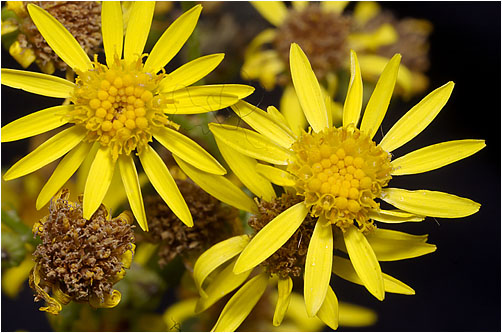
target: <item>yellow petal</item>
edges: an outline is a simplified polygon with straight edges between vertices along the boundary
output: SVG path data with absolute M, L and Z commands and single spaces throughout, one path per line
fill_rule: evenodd
M 88 154 L 92 146 L 93 145 L 89 143 L 82 142 L 69 152 L 59 163 L 47 182 L 41 190 L 36 201 L 36 209 L 38 210 L 45 206 L 50 200 L 78 169 Z
M 77 41 L 63 25 L 43 9 L 30 3 L 27 8 L 31 18 L 44 38 L 47 43 L 60 58 L 74 70 L 86 71 L 92 69 L 92 65 L 88 56 Z
M 339 302 L 339 325 L 346 327 L 359 327 L 370 326 L 375 324 L 377 320 L 377 316 L 376 312 L 370 309 L 360 306 L 348 303 L 343 302 Z
M 380 143 L 380 145 L 385 151 L 390 152 L 400 147 L 415 137 L 431 123 L 447 102 L 453 90 L 454 83 L 450 81 L 446 84 L 432 92 L 410 110 L 400 119 L 394 125 L 384 137 Z
M 289 148 L 295 140 L 292 133 L 289 133 L 284 130 L 284 125 L 281 126 L 279 123 L 266 112 L 255 106 L 244 101 L 239 101 L 239 102 L 231 106 L 232 110 L 243 120 L 255 130 L 271 140 L 285 148 Z
M 424 216 L 417 215 L 409 213 L 404 211 L 398 210 L 381 210 L 376 211 L 370 210 L 369 214 L 369 218 L 373 219 L 380 222 L 389 223 L 415 222 L 419 222 L 424 220 Z
M 193 7 L 178 18 L 166 29 L 153 48 L 145 63 L 144 70 L 147 72 L 157 73 L 161 69 L 177 54 L 190 36 L 195 28 L 202 9 L 200 4 Z
M 224 53 L 219 53 L 200 57 L 178 68 L 166 76 L 159 84 L 159 91 L 165 93 L 181 89 L 190 85 L 198 81 L 203 78 L 212 71 L 220 64 L 224 57 Z
M 30 273 L 30 272 L 34 265 L 34 262 L 31 254 L 26 256 L 24 260 L 17 266 L 8 268 L 3 271 L 1 284 L 2 292 L 11 298 L 15 298 L 19 293 L 22 289 L 24 284 Z
M 377 238 L 383 240 L 397 240 L 415 242 L 426 242 L 428 238 L 428 234 L 420 235 L 415 235 L 402 232 L 394 230 L 378 228 L 371 232 L 366 235 L 368 242 L 370 238 Z
M 216 269 L 224 263 L 234 257 L 242 251 L 249 242 L 249 235 L 239 235 L 225 240 L 214 245 L 199 256 L 194 266 L 193 275 L 195 284 L 200 294 L 207 297 L 206 292 L 201 288 L 206 278 Z
M 49 97 L 64 98 L 68 98 L 72 96 L 75 86 L 72 82 L 55 76 L 44 74 L 12 69 L 1 69 L 1 83 L 10 87 L 24 90 L 25 91 Z
M 296 184 L 295 177 L 286 171 L 276 168 L 272 166 L 257 163 L 255 168 L 258 173 L 266 178 L 276 185 L 285 186 L 293 186 Z
M 291 3 L 294 9 L 299 11 L 303 10 L 309 5 L 309 1 L 292 1 Z
M 195 315 L 194 310 L 197 300 L 197 298 L 190 298 L 178 302 L 172 305 L 166 310 L 162 316 L 162 318 L 167 327 L 169 331 L 179 331 L 180 325 L 187 319 Z
M 343 127 L 353 123 L 356 127 L 359 120 L 361 110 L 363 95 L 363 85 L 361 76 L 361 72 L 358 60 L 357 55 L 352 49 L 351 51 L 351 66 L 350 64 L 351 71 L 351 75 L 348 89 L 343 109 Z
M 293 284 L 291 277 L 288 276 L 286 279 L 279 278 L 278 283 L 278 296 L 273 318 L 273 326 L 280 326 L 288 309 L 291 298 L 291 295 Z
M 342 13 L 346 6 L 348 5 L 349 1 L 322 1 L 320 4 L 323 11 L 338 13 L 338 14 Z
M 241 76 L 246 80 L 250 80 L 259 79 L 261 85 L 268 91 L 272 90 L 275 86 L 278 74 L 282 73 L 285 69 L 285 64 L 276 50 L 265 50 L 263 51 L 257 52 L 247 57 L 246 60 L 241 69 Z
M 362 281 L 357 274 L 353 266 L 349 260 L 336 256 L 334 256 L 333 265 L 333 273 L 339 276 L 344 279 L 357 284 L 364 285 Z M 402 294 L 409 295 L 413 295 L 416 293 L 412 288 L 398 280 L 389 275 L 382 273 L 383 280 L 385 289 L 386 292 Z
M 100 206 L 107 192 L 113 176 L 115 168 L 115 162 L 109 148 L 101 146 L 98 150 L 89 171 L 84 191 L 83 206 L 83 217 L 88 220 L 89 220 L 94 213 Z
M 273 164 L 286 165 L 289 160 L 293 160 L 294 156 L 291 151 L 279 146 L 269 139 L 258 133 L 239 127 L 229 125 L 210 123 L 209 128 L 215 137 L 216 137 L 222 142 L 239 152 L 250 157 L 265 161 Z
M 149 33 L 154 12 L 155 5 L 155 1 L 136 1 L 132 6 L 126 31 L 124 49 L 124 59 L 129 63 L 135 62 L 142 55 L 147 39 Z
M 240 255 L 234 267 L 234 273 L 237 274 L 248 270 L 258 265 L 272 255 L 278 249 L 287 242 L 290 237 L 294 234 L 305 218 L 308 212 L 307 206 L 302 202 L 289 208 L 277 216 L 272 220 L 252 238 L 249 244 Z
M 275 39 L 277 34 L 277 30 L 272 28 L 268 28 L 260 32 L 248 45 L 245 51 L 244 56 L 244 62 L 246 63 L 249 59 L 251 57 L 259 53 L 261 49 L 264 44 L 271 43 Z
M 10 45 L 9 50 L 9 54 L 25 69 L 31 65 L 37 58 L 35 53 L 32 48 L 23 48 L 17 39 L 15 42 Z M 4 20 L 2 23 L 2 36 L 4 32 Z
M 83 140 L 87 132 L 79 126 L 72 126 L 72 127 L 62 131 L 43 143 L 33 151 L 14 164 L 4 175 L 4 180 L 11 180 L 23 176 L 39 169 L 62 156 L 73 148 Z
M 328 289 L 326 293 L 326 296 L 322 304 L 322 305 L 317 313 L 317 317 L 323 321 L 327 325 L 332 329 L 335 330 L 338 328 L 339 322 L 339 309 L 338 300 L 335 294 L 330 286 L 328 284 Z
M 257 161 L 238 152 L 223 143 L 216 137 L 216 142 L 223 157 L 228 164 L 230 168 L 246 187 L 258 197 L 271 202 L 276 196 L 275 192 L 272 185 L 268 180 L 258 173 L 256 169 Z
M 481 205 L 469 199 L 442 192 L 423 190 L 409 191 L 409 190 L 394 188 L 386 188 L 382 190 L 381 197 L 382 199 L 400 209 L 419 215 L 446 218 L 455 218 L 468 216 L 477 212 Z
M 190 178 L 205 191 L 219 200 L 244 211 L 256 213 L 257 209 L 255 202 L 240 189 L 225 177 L 207 173 L 193 167 L 179 158 L 175 154 L 173 156 L 177 163 L 183 171 Z
M 388 63 L 384 69 L 368 102 L 361 123 L 360 130 L 366 133 L 372 139 L 380 126 L 383 119 L 387 111 L 394 89 L 398 73 L 401 56 L 400 54 L 396 54 Z
M 106 1 L 102 3 L 101 18 L 103 44 L 106 57 L 106 61 L 109 67 L 114 63 L 115 57 L 122 58 L 123 42 L 124 37 L 123 34 L 123 28 L 122 9 L 119 1 Z
M 298 136 L 303 132 L 307 124 L 307 121 L 303 112 L 299 101 L 293 86 L 289 84 L 285 88 L 282 96 L 280 102 L 280 108 L 290 127 L 294 133 Z
M 252 270 L 247 271 L 240 274 L 233 274 L 233 267 L 236 260 L 234 259 L 220 272 L 212 280 L 205 292 L 206 296 L 202 294 L 197 303 L 195 309 L 195 313 L 199 313 L 206 310 L 208 308 L 223 297 L 239 287 L 249 276 Z
M 368 22 L 371 19 L 380 13 L 381 10 L 379 4 L 373 1 L 362 1 L 357 3 L 354 9 L 353 17 L 356 22 L 362 26 Z
M 384 286 L 381 269 L 376 256 L 366 238 L 359 229 L 354 226 L 350 226 L 343 234 L 348 253 L 355 270 L 369 292 L 379 300 L 383 300 L 385 295 Z
M 134 161 L 132 156 L 123 155 L 118 158 L 118 162 L 120 174 L 129 203 L 132 211 L 142 230 L 148 231 L 148 227 L 146 215 L 137 172 Z
M 284 116 L 277 108 L 273 106 L 269 106 L 268 108 L 267 106 L 267 112 L 269 116 L 273 118 L 278 125 L 292 137 L 296 137 L 296 136 L 293 132 L 289 126 L 288 122 Z
M 282 1 L 251 1 L 251 3 L 265 19 L 275 26 L 279 26 L 283 23 L 286 18 L 288 14 L 288 9 Z
M 183 88 L 172 92 L 165 93 L 162 95 L 173 103 L 167 103 L 163 111 L 170 114 L 196 114 L 219 110 L 234 104 L 240 99 L 249 96 L 254 90 L 254 88 L 246 85 L 234 84 L 229 84 L 225 85 L 215 85 L 195 86 Z
M 148 145 L 139 155 L 142 166 L 151 183 L 158 193 L 177 217 L 185 224 L 191 228 L 193 225 L 193 220 L 189 209 L 171 174 L 162 160 L 155 150 Z
M 304 286 L 304 295 L 308 317 L 313 317 L 319 310 L 324 301 L 328 288 L 331 275 L 331 271 L 333 252 L 333 238 L 331 224 L 327 223 L 322 216 L 316 223 L 309 245 L 305 263 Z
M 30 114 L 14 121 L 1 128 L 1 142 L 8 142 L 22 139 L 44 133 L 61 126 L 67 123 L 69 121 L 63 116 L 75 108 L 73 105 L 64 105 L 49 108 L 36 112 Z
M 367 236 L 367 239 L 379 261 L 394 261 L 412 258 L 424 255 L 434 252 L 436 249 L 435 245 L 426 243 L 421 241 L 397 240 L 392 240 L 383 238 Z
M 455 141 L 450 141 L 428 146 L 412 152 L 402 157 L 396 159 L 391 163 L 393 168 L 392 175 L 400 175 L 415 174 L 425 172 L 436 169 L 465 158 L 474 154 L 486 146 L 484 140 L 457 140 Z
M 311 318 L 307 316 L 305 306 L 305 302 L 303 296 L 293 291 L 290 296 L 290 304 L 287 312 L 285 316 L 287 320 L 292 322 L 293 326 L 292 329 L 287 329 L 287 322 L 282 323 L 282 324 L 279 328 L 290 332 L 294 331 L 315 332 L 322 331 L 325 325 L 321 320 L 316 317 Z
M 198 144 L 186 136 L 174 130 L 167 127 L 161 127 L 154 129 L 153 134 L 154 138 L 158 140 L 164 147 L 188 163 L 201 170 L 206 172 L 218 175 L 224 175 L 226 172 L 225 168 L 213 157 Z
M 376 29 L 370 32 L 358 32 L 352 33 L 347 37 L 347 41 L 349 45 L 353 48 L 358 50 L 375 51 L 380 47 L 387 45 L 396 43 L 399 37 L 398 33 L 391 23 L 383 23 Z
M 294 87 L 305 116 L 315 132 L 318 132 L 329 126 L 327 111 L 319 84 L 306 55 L 296 43 L 292 43 L 290 51 L 290 63 L 291 75 Z
M 249 314 L 263 294 L 264 293 L 268 283 L 268 277 L 266 273 L 259 274 L 250 280 L 236 292 L 228 302 L 222 311 L 215 325 L 211 331 L 214 332 L 230 332 L 236 330 Z

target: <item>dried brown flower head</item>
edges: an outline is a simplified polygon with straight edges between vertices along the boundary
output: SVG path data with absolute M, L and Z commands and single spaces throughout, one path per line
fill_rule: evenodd
M 35 235 L 40 237 L 42 243 L 38 245 L 33 255 L 35 262 L 35 266 L 30 274 L 30 285 L 36 292 L 35 300 L 45 299 L 49 306 L 39 309 L 56 315 L 61 309 L 61 304 L 66 304 L 72 300 L 78 302 L 88 302 L 94 307 L 112 307 L 118 304 L 121 297 L 119 292 L 113 289 L 113 285 L 125 276 L 125 269 L 130 266 L 134 249 L 134 235 L 131 224 L 133 216 L 128 211 L 111 220 L 105 206 L 101 205 L 91 218 L 87 220 L 82 217 L 82 196 L 77 204 L 68 200 L 70 191 L 63 189 L 52 199 L 49 208 L 49 214 L 32 227 Z M 52 298 L 48 293 L 52 290 Z
M 314 229 L 316 220 L 308 214 L 304 221 L 301 225 L 289 240 L 271 256 L 266 260 L 262 264 L 270 274 L 276 274 L 281 278 L 287 278 L 288 276 L 297 277 L 301 276 L 304 268 L 309 242 Z M 267 225 L 273 219 L 282 212 L 294 205 L 302 201 L 302 197 L 285 193 L 281 196 L 270 202 L 261 200 L 258 205 L 259 213 L 250 218 L 248 224 L 257 232 Z
M 194 220 L 194 227 L 188 227 L 178 218 L 158 195 L 146 196 L 145 201 L 147 218 L 150 231 L 145 236 L 149 241 L 160 244 L 158 253 L 160 266 L 164 266 L 178 255 L 188 258 L 198 255 L 212 245 L 227 238 L 239 233 L 241 228 L 237 209 L 225 205 L 204 191 L 190 180 L 181 180 L 177 179 L 176 183 L 186 201 Z

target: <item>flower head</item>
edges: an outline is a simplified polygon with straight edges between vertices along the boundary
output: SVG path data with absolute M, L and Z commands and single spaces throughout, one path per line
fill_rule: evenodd
M 154 9 L 154 2 L 141 2 L 133 3 L 129 13 L 127 28 L 124 37 L 121 5 L 117 2 L 106 2 L 102 4 L 101 22 L 106 64 L 100 64 L 95 56 L 92 62 L 73 36 L 53 17 L 43 9 L 31 4 L 27 7 L 31 18 L 51 48 L 77 75 L 75 83 L 53 76 L 2 68 L 2 84 L 45 96 L 70 99 L 71 103 L 39 111 L 10 123 L 2 128 L 2 142 L 14 141 L 39 134 L 66 124 L 72 125 L 55 135 L 9 169 L 3 178 L 9 180 L 26 175 L 63 156 L 57 168 L 40 193 L 36 203 L 38 209 L 45 205 L 79 167 L 86 156 L 92 154 L 94 158 L 86 181 L 83 200 L 83 214 L 88 220 L 98 208 L 109 187 L 115 170 L 119 170 L 133 213 L 141 227 L 147 231 L 146 218 L 133 153 L 138 155 L 144 170 L 153 186 L 177 216 L 190 227 L 193 223 L 188 207 L 164 163 L 149 143 L 154 138 L 182 160 L 210 174 L 222 175 L 227 171 L 198 144 L 178 132 L 179 126 L 170 120 L 167 114 L 198 114 L 220 109 L 235 103 L 252 92 L 254 88 L 242 85 L 211 85 L 187 87 L 210 73 L 223 60 L 223 53 L 200 57 L 167 74 L 163 68 L 179 51 L 194 29 L 202 8 L 199 4 L 179 17 L 160 38 L 145 61 L 143 51 L 149 31 Z
M 246 183 L 256 183 L 255 178 L 259 177 L 285 187 L 286 192 L 293 192 L 301 198 L 301 202 L 291 204 L 271 220 L 249 241 L 243 244 L 232 271 L 237 275 L 244 274 L 268 259 L 290 240 L 297 230 L 314 218 L 316 222 L 310 237 L 304 268 L 304 294 L 308 315 L 318 315 L 325 303 L 332 304 L 334 297 L 328 283 L 332 271 L 346 279 L 364 285 L 378 300 L 383 300 L 385 292 L 414 293 L 411 288 L 382 272 L 378 261 L 406 259 L 433 252 L 436 246 L 426 243 L 427 235 L 419 236 L 377 228 L 374 221 L 389 223 L 422 221 L 426 216 L 445 218 L 458 218 L 476 213 L 481 205 L 471 200 L 438 191 L 420 190 L 413 191 L 387 187 L 393 176 L 421 173 L 436 169 L 474 154 L 485 146 L 484 140 L 462 140 L 445 142 L 426 147 L 396 159 L 390 153 L 410 141 L 429 125 L 446 103 L 453 89 L 453 82 L 448 83 L 432 92 L 403 116 L 389 131 L 378 144 L 372 140 L 385 115 L 395 86 L 400 59 L 396 54 L 385 67 L 361 117 L 363 90 L 360 67 L 355 52 L 351 52 L 351 77 L 343 109 L 343 125 L 337 128 L 333 126 L 318 82 L 306 56 L 297 44 L 291 44 L 290 60 L 292 80 L 305 116 L 311 127 L 308 132 L 295 134 L 282 114 L 276 108 L 268 107 L 267 112 L 242 101 L 231 108 L 257 132 L 228 125 L 209 124 L 220 148 L 234 150 L 234 156 L 239 162 L 231 161 L 223 154 L 233 171 Z M 275 198 L 275 193 L 269 193 L 266 186 L 256 186 L 251 190 L 259 196 Z M 333 254 L 334 249 L 346 252 L 351 261 Z M 395 206 L 394 211 L 379 208 L 382 201 Z M 246 165 L 254 171 L 245 171 L 235 165 Z M 255 159 L 271 164 L 262 164 Z
M 119 291 L 113 289 L 113 285 L 124 277 L 126 269 L 130 266 L 134 250 L 134 234 L 131 227 L 132 217 L 130 213 L 126 212 L 111 220 L 106 209 L 102 204 L 89 220 L 82 217 L 82 210 L 81 199 L 78 204 L 68 201 L 70 191 L 63 189 L 52 200 L 49 209 L 49 214 L 32 227 L 35 235 L 40 237 L 42 241 L 33 254 L 35 265 L 30 274 L 30 285 L 36 292 L 36 300 L 44 299 L 49 305 L 40 309 L 57 315 L 61 309 L 61 304 L 66 304 L 73 300 L 77 302 L 86 302 L 95 307 L 115 307 L 120 301 L 121 296 Z M 52 297 L 47 293 L 52 291 Z

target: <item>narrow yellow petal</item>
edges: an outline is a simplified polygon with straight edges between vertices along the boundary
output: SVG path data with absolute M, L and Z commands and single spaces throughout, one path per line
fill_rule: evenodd
M 148 231 L 148 227 L 146 215 L 137 172 L 134 161 L 132 156 L 123 155 L 118 158 L 118 162 L 120 173 L 121 178 L 132 211 L 142 230 Z
M 269 28 L 260 32 L 247 46 L 244 55 L 244 62 L 246 63 L 249 59 L 251 57 L 260 53 L 264 44 L 271 43 L 275 39 L 277 34 L 277 30 L 273 28 Z
M 415 222 L 420 222 L 424 220 L 424 216 L 417 215 L 403 211 L 399 210 L 381 210 L 381 209 L 377 211 L 372 209 L 369 213 L 370 218 L 380 222 L 389 223 Z
M 203 7 L 200 4 L 193 7 L 178 18 L 166 29 L 153 48 L 145 63 L 144 70 L 147 72 L 156 73 L 166 65 L 180 50 L 194 30 Z
M 218 175 L 224 175 L 226 172 L 225 168 L 213 157 L 207 152 L 201 146 L 191 139 L 175 130 L 165 127 L 159 127 L 154 130 L 153 133 L 154 138 L 158 140 L 164 147 L 188 163 L 201 170 L 206 172 Z
M 171 114 L 196 114 L 219 110 L 234 104 L 240 99 L 248 96 L 255 90 L 251 86 L 236 84 L 227 84 L 225 85 L 213 85 L 193 86 L 162 94 L 166 99 L 173 103 L 167 103 L 164 112 Z
M 13 165 L 4 175 L 4 180 L 11 180 L 23 176 L 39 169 L 62 156 L 72 149 L 82 141 L 87 132 L 78 126 L 72 126 L 72 127 L 62 131 L 52 137 Z
M 291 151 L 280 146 L 258 133 L 239 127 L 229 125 L 210 123 L 209 128 L 215 137 L 216 137 L 222 142 L 239 152 L 245 155 L 274 164 L 284 165 L 288 164 L 288 160 L 293 160 L 294 156 Z
M 197 300 L 197 298 L 193 298 L 185 299 L 176 303 L 172 305 L 166 310 L 162 316 L 162 318 L 167 327 L 168 330 L 174 332 L 179 331 L 180 324 L 184 322 L 187 319 L 195 315 L 194 310 Z
M 304 292 L 307 314 L 311 317 L 317 314 L 323 303 L 328 289 L 331 275 L 333 255 L 333 238 L 331 225 L 322 216 L 316 223 L 309 245 L 305 263 L 304 286 Z
M 266 112 L 255 106 L 244 101 L 239 101 L 239 102 L 231 106 L 232 110 L 243 120 L 254 129 L 261 134 L 285 148 L 289 148 L 295 140 L 293 134 L 284 130 L 284 125 L 280 124 Z
M 279 278 L 278 283 L 278 296 L 274 313 L 273 320 L 273 326 L 280 326 L 288 309 L 291 298 L 291 294 L 293 286 L 292 278 L 288 276 L 286 279 Z
M 305 218 L 308 212 L 308 209 L 303 202 L 301 202 L 289 208 L 277 216 L 272 220 L 252 238 L 249 244 L 240 255 L 234 267 L 234 273 L 237 274 L 248 270 L 258 265 L 269 257 L 286 242 L 294 234 Z
M 47 182 L 41 190 L 36 201 L 36 209 L 38 210 L 45 206 L 50 200 L 78 169 L 88 154 L 92 146 L 93 145 L 89 143 L 82 142 L 70 151 L 59 163 Z
M 372 239 L 377 238 L 383 240 L 395 240 L 415 242 L 426 242 L 428 238 L 428 234 L 420 235 L 409 234 L 407 233 L 394 230 L 378 228 L 367 234 L 366 237 L 368 240 L 368 242 L 371 237 Z
M 412 152 L 402 157 L 396 159 L 391 163 L 393 168 L 392 175 L 402 175 L 415 174 L 425 172 L 439 168 L 470 156 L 477 152 L 486 146 L 484 140 L 457 140 L 455 141 L 450 141 L 428 146 Z
M 383 300 L 385 296 L 385 292 L 381 269 L 376 256 L 366 238 L 358 228 L 354 226 L 350 226 L 343 234 L 348 253 L 355 270 L 369 292 L 379 300 Z
M 335 330 L 338 328 L 339 322 L 339 307 L 338 300 L 335 294 L 330 286 L 328 284 L 328 289 L 326 293 L 326 296 L 322 304 L 322 305 L 317 313 L 317 317 L 323 321 L 327 325 L 332 329 Z
M 205 292 L 206 296 L 202 294 L 197 303 L 195 309 L 195 313 L 199 313 L 206 310 L 208 308 L 223 297 L 231 292 L 245 282 L 252 270 L 247 271 L 240 274 L 234 274 L 233 269 L 236 259 L 234 259 L 220 272 L 212 280 Z
M 14 121 L 1 128 L 1 142 L 7 142 L 14 141 L 26 138 L 50 131 L 67 123 L 68 121 L 64 116 L 70 111 L 74 109 L 74 105 L 65 105 L 48 108 L 37 112 L 35 112 Z
M 162 160 L 152 147 L 148 146 L 139 155 L 142 166 L 151 183 L 158 193 L 177 217 L 185 224 L 191 228 L 193 225 L 193 220 L 189 209 L 171 174 Z
M 346 327 L 361 327 L 370 326 L 375 324 L 377 320 L 377 316 L 376 312 L 370 309 L 360 306 L 348 303 L 343 302 L 339 302 L 339 325 Z
M 412 258 L 422 256 L 433 252 L 437 249 L 435 245 L 419 241 L 393 240 L 386 239 L 375 237 L 367 237 L 368 241 L 372 248 L 376 256 L 379 261 L 394 261 Z
M 123 25 L 122 10 L 120 2 L 116 1 L 106 1 L 102 3 L 101 20 L 103 44 L 106 57 L 106 61 L 109 67 L 114 63 L 115 57 L 122 58 L 123 44 L 124 37 L 123 34 Z
M 67 98 L 71 97 L 75 87 L 75 84 L 67 80 L 55 76 L 39 73 L 10 69 L 1 69 L 1 83 L 10 87 L 45 96 L 60 98 Z
M 230 168 L 246 187 L 258 197 L 271 202 L 276 196 L 275 192 L 272 185 L 269 180 L 268 180 L 258 173 L 256 169 L 257 161 L 254 159 L 244 155 L 231 148 L 217 138 L 216 137 L 216 142 L 223 157 L 228 164 Z
M 292 137 L 296 137 L 296 136 L 291 129 L 288 122 L 284 116 L 276 107 L 272 106 L 267 106 L 267 111 L 268 115 L 272 117 L 278 125 Z
M 288 172 L 272 166 L 257 163 L 255 168 L 258 173 L 266 178 L 276 185 L 285 186 L 294 186 L 296 183 L 294 176 L 289 173 Z
M 206 293 L 202 288 L 205 279 L 216 269 L 224 263 L 239 254 L 246 246 L 249 242 L 249 235 L 239 235 L 225 240 L 214 245 L 199 256 L 194 266 L 193 273 L 195 284 L 200 294 L 207 297 Z
M 384 23 L 374 30 L 370 32 L 359 32 L 351 33 L 347 38 L 347 43 L 352 47 L 359 50 L 374 51 L 381 47 L 386 45 L 393 44 L 398 40 L 399 36 L 394 26 L 388 23 Z
M 212 71 L 220 64 L 224 57 L 224 53 L 219 53 L 200 57 L 178 68 L 166 76 L 159 84 L 159 92 L 165 93 L 181 89 L 190 85 L 198 81 L 203 78 Z
M 286 18 L 288 14 L 288 9 L 282 1 L 251 1 L 251 3 L 265 19 L 275 26 L 279 26 L 283 23 Z
M 236 292 L 228 302 L 222 311 L 215 325 L 211 331 L 214 332 L 228 332 L 235 331 L 250 313 L 265 291 L 269 279 L 267 273 L 263 273 L 250 280 Z
M 307 125 L 307 120 L 303 112 L 299 101 L 294 88 L 290 83 L 285 89 L 282 96 L 280 102 L 280 109 L 282 113 L 286 119 L 290 127 L 295 134 L 297 136 L 301 135 L 304 131 Z
M 333 265 L 333 273 L 344 279 L 349 281 L 360 285 L 364 285 L 362 281 L 357 274 L 353 266 L 349 260 L 336 256 L 334 256 Z M 412 288 L 398 280 L 389 275 L 382 273 L 383 280 L 385 289 L 386 292 L 402 294 L 409 295 L 413 295 L 416 293 Z
M 92 69 L 92 65 L 88 56 L 77 41 L 65 27 L 45 10 L 33 4 L 29 4 L 27 8 L 31 18 L 37 27 L 39 31 L 53 51 L 67 64 L 74 70 L 86 71 Z
M 294 9 L 299 11 L 303 10 L 309 5 L 309 1 L 292 1 L 291 3 Z
M 380 143 L 380 145 L 385 151 L 390 152 L 400 147 L 415 137 L 431 123 L 447 102 L 453 90 L 454 83 L 450 81 L 446 84 L 432 92 L 410 110 L 400 119 L 394 125 L 384 137 Z
M 320 4 L 323 11 L 333 12 L 338 14 L 342 13 L 346 6 L 348 5 L 349 1 L 322 1 Z
M 254 201 L 228 179 L 222 176 L 206 173 L 190 165 L 175 155 L 173 156 L 180 167 L 187 175 L 190 178 L 205 191 L 219 200 L 244 211 L 256 213 L 257 211 L 257 207 Z
M 368 102 L 361 123 L 360 130 L 366 133 L 372 139 L 380 126 L 383 119 L 386 113 L 393 93 L 398 73 L 401 56 L 400 54 L 396 54 L 388 63 L 384 69 Z
M 321 320 L 316 317 L 311 318 L 307 315 L 305 307 L 305 302 L 303 296 L 293 291 L 290 296 L 290 304 L 287 312 L 285 316 L 287 320 L 292 322 L 293 326 L 292 329 L 287 329 L 287 322 L 282 323 L 279 329 L 284 329 L 284 331 L 296 331 L 313 332 L 317 332 L 322 331 L 325 325 Z
M 83 217 L 89 220 L 94 213 L 100 206 L 108 190 L 110 184 L 112 180 L 115 168 L 115 162 L 108 147 L 100 147 L 97 152 L 88 174 L 84 190 L 83 207 Z
M 142 55 L 147 39 L 149 33 L 154 12 L 155 5 L 155 1 L 136 1 L 132 6 L 126 31 L 124 49 L 124 58 L 128 63 L 135 62 Z
M 261 85 L 268 91 L 272 90 L 277 82 L 277 76 L 285 71 L 286 65 L 276 50 L 262 50 L 264 51 L 257 52 L 247 57 L 246 60 L 241 69 L 241 76 L 246 80 L 250 80 L 259 79 Z
M 357 55 L 352 49 L 351 51 L 351 66 L 350 64 L 351 72 L 351 76 L 347 93 L 343 109 L 343 126 L 347 126 L 350 124 L 354 124 L 356 127 L 360 117 L 363 97 L 363 85 L 361 75 L 361 71 L 358 60 Z
M 380 13 L 381 9 L 378 3 L 373 1 L 362 1 L 357 3 L 354 9 L 353 17 L 356 22 L 362 26 L 368 22 L 369 20 L 373 18 Z
M 386 188 L 382 190 L 381 197 L 383 200 L 402 210 L 419 215 L 446 218 L 455 218 L 468 216 L 477 212 L 481 205 L 469 199 L 442 192 L 423 190 L 409 191 L 409 190 L 394 188 Z
M 291 75 L 294 87 L 305 116 L 315 132 L 318 132 L 329 126 L 328 117 L 326 108 L 320 86 L 314 73 L 307 57 L 300 47 L 296 43 L 292 43 L 290 51 L 290 63 Z

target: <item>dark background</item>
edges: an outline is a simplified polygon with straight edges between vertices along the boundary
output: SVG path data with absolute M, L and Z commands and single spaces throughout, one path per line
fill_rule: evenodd
M 500 2 L 384 2 L 381 7 L 392 9 L 401 19 L 407 16 L 427 19 L 433 23 L 434 31 L 431 37 L 431 67 L 428 73 L 431 81 L 429 92 L 452 79 L 456 84 L 452 96 L 446 106 L 430 126 L 416 138 L 393 153 L 398 157 L 417 148 L 443 141 L 461 139 L 485 139 L 488 147 L 471 157 L 440 169 L 420 175 L 395 177 L 389 185 L 411 189 L 428 189 L 442 191 L 469 198 L 482 204 L 480 211 L 473 216 L 452 220 L 427 218 L 424 223 L 399 225 L 397 229 L 419 234 L 429 233 L 429 242 L 437 245 L 437 251 L 424 257 L 396 262 L 382 262 L 382 270 L 415 288 L 416 296 L 407 296 L 387 293 L 384 303 L 377 301 L 363 287 L 349 283 L 337 277 L 332 278 L 332 285 L 339 299 L 370 307 L 378 312 L 379 319 L 377 324 L 366 329 L 373 331 L 500 331 L 501 260 L 500 227 L 500 127 L 501 121 L 500 90 Z M 43 313 L 38 311 L 39 304 L 33 303 L 31 293 L 27 286 L 15 302 L 2 295 L 2 330 L 50 330 Z M 2 125 L 33 111 L 56 105 L 54 100 L 2 87 Z M 382 125 L 383 132 L 388 131 L 394 122 L 422 98 L 425 94 L 406 102 L 394 102 Z M 241 23 L 258 20 L 266 27 L 266 23 L 248 3 L 225 3 L 225 9 L 233 11 L 242 18 Z M 11 165 L 13 156 L 19 155 L 26 145 L 25 141 L 2 144 L 2 167 Z M 268 94 L 255 82 L 247 82 L 257 88 L 254 98 L 263 99 L 264 103 L 278 105 L 279 90 Z M 2 67 L 19 68 L 6 52 L 2 49 Z

